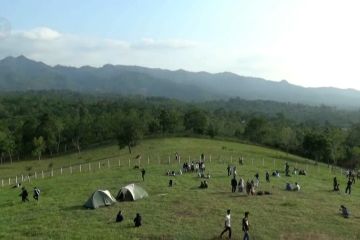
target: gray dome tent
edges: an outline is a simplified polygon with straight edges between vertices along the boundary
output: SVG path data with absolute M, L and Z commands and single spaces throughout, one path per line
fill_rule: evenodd
M 89 208 L 95 209 L 102 206 L 109 206 L 115 203 L 116 201 L 115 199 L 108 190 L 98 190 L 93 193 L 84 205 L 84 207 Z
M 121 189 L 117 195 L 116 199 L 119 201 L 135 201 L 139 199 L 141 199 L 145 197 L 148 197 L 148 193 L 141 187 L 137 185 L 133 184 L 130 184 L 126 186 L 121 188 Z

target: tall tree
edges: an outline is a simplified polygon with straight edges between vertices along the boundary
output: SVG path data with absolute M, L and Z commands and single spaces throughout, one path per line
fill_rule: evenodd
M 45 141 L 44 140 L 42 136 L 38 136 L 40 137 L 35 137 L 33 140 L 33 147 L 34 145 L 33 154 L 34 156 L 38 157 L 38 160 L 41 160 L 42 153 L 45 151 L 46 147 Z
M 117 135 L 118 145 L 120 149 L 125 148 L 123 147 L 128 147 L 128 148 L 130 155 L 132 151 L 132 147 L 136 146 L 142 138 L 143 134 L 143 128 L 141 120 L 140 120 L 136 114 L 131 114 L 120 121 L 118 125 Z

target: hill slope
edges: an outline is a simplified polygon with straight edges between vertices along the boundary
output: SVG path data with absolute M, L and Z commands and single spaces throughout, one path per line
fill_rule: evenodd
M 245 211 L 250 211 L 250 220 L 251 226 L 250 237 L 254 239 L 360 239 L 359 210 L 358 203 L 360 196 L 357 185 L 355 185 L 351 196 L 343 194 L 345 178 L 336 173 L 342 189 L 340 193 L 330 192 L 333 174 L 324 166 L 316 167 L 305 160 L 294 156 L 264 148 L 236 143 L 209 140 L 181 138 L 147 140 L 134 149 L 133 157 L 142 153 L 141 167 L 146 169 L 145 182 L 141 182 L 140 171 L 132 168 L 134 164 L 139 164 L 139 159 L 132 158 L 130 168 L 128 162 L 129 155 L 125 150 L 119 151 L 116 146 L 95 149 L 78 156 L 74 154 L 51 160 L 23 162 L 0 167 L 0 172 L 14 173 L 23 170 L 25 166 L 33 166 L 32 171 L 38 171 L 54 162 L 54 168 L 80 162 L 84 163 L 108 156 L 118 155 L 109 161 L 111 168 L 107 166 L 107 159 L 101 160 L 101 169 L 98 168 L 98 161 L 93 162 L 90 172 L 84 165 L 81 173 L 74 167 L 72 175 L 65 169 L 61 177 L 59 170 L 55 170 L 54 177 L 33 180 L 24 184 L 29 190 L 36 185 L 43 191 L 38 203 L 32 199 L 27 203 L 21 203 L 18 196 L 19 189 L 1 188 L 0 198 L 2 217 L 0 221 L 0 239 L 103 239 L 105 235 L 107 239 L 217 239 L 223 228 L 223 219 L 227 208 L 232 210 L 233 239 L 242 239 L 240 222 Z M 82 206 L 93 191 L 97 189 L 109 189 L 115 196 L 120 187 L 131 182 L 137 182 L 149 192 L 150 197 L 136 202 L 122 202 L 110 207 L 93 210 L 85 210 Z M 173 178 L 175 184 L 173 188 L 166 187 L 169 179 L 165 174 L 169 169 L 177 171 L 180 167 L 173 154 L 177 150 L 183 160 L 197 160 L 203 151 L 206 156 L 206 171 L 210 172 L 209 189 L 203 190 L 198 188 L 200 181 L 196 173 L 187 173 Z M 234 163 L 238 168 L 238 174 L 246 180 L 252 178 L 257 171 L 260 175 L 260 185 L 258 190 L 272 191 L 271 196 L 247 196 L 242 193 L 230 193 L 230 179 L 226 172 L 227 163 L 231 163 L 231 155 Z M 266 170 L 283 169 L 285 161 L 289 162 L 291 167 L 305 168 L 308 172 L 308 176 L 299 176 L 272 178 L 270 183 L 264 182 L 264 174 Z M 301 192 L 287 192 L 283 190 L 286 182 L 299 182 L 302 187 Z M 338 215 L 339 204 L 347 206 L 351 211 L 352 215 L 348 220 Z M 137 211 L 143 216 L 143 226 L 138 229 L 133 228 L 132 220 Z M 119 208 L 124 212 L 125 220 L 122 224 L 113 223 Z M 235 160 L 240 155 L 245 157 L 245 165 L 238 165 Z M 118 163 L 119 158 L 123 161 L 119 168 Z M 169 165 L 168 155 L 172 157 Z
M 0 88 L 4 91 L 42 90 L 61 89 L 85 92 L 116 93 L 127 95 L 161 96 L 185 100 L 205 100 L 222 99 L 232 97 L 240 97 L 244 99 L 253 100 L 257 99 L 318 105 L 322 104 L 343 107 L 359 108 L 360 92 L 351 89 L 345 90 L 333 88 L 306 88 L 290 84 L 286 81 L 276 82 L 258 78 L 240 76 L 235 74 L 226 72 L 222 73 L 212 74 L 205 72 L 190 72 L 182 70 L 173 71 L 132 66 L 108 65 L 98 68 L 86 66 L 80 68 L 59 66 L 52 67 L 40 62 L 33 61 L 23 56 L 17 57 L 8 57 L 0 61 Z

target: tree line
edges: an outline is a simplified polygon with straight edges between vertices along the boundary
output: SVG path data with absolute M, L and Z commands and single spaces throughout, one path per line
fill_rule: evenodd
M 125 97 L 113 95 L 89 94 L 80 94 L 72 92 L 54 91 L 8 93 L 0 96 L 0 153 L 1 163 L 17 161 L 21 159 L 36 158 L 40 160 L 44 155 L 51 157 L 56 154 L 61 154 L 71 151 L 81 152 L 85 148 L 98 144 L 107 143 L 116 141 L 121 148 L 126 147 L 130 151 L 143 137 L 166 136 L 199 136 L 212 138 L 219 137 L 233 138 L 238 140 L 275 148 L 310 158 L 322 162 L 350 167 L 355 167 L 359 164 L 360 154 L 360 122 L 355 122 L 345 128 L 343 124 L 338 125 L 305 120 L 300 122 L 288 118 L 286 112 L 279 112 L 271 115 L 245 109 L 233 107 L 233 100 L 229 100 L 229 108 L 224 104 L 218 108 L 209 103 L 188 103 L 175 100 L 156 97 Z M 322 115 L 317 111 L 316 116 Z

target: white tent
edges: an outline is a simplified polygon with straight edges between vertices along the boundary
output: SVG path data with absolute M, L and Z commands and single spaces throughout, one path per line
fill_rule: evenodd
M 120 201 L 133 201 L 144 198 L 144 197 L 148 197 L 148 194 L 144 189 L 137 185 L 133 184 L 129 184 L 128 186 L 122 187 L 117 196 L 116 199 Z

